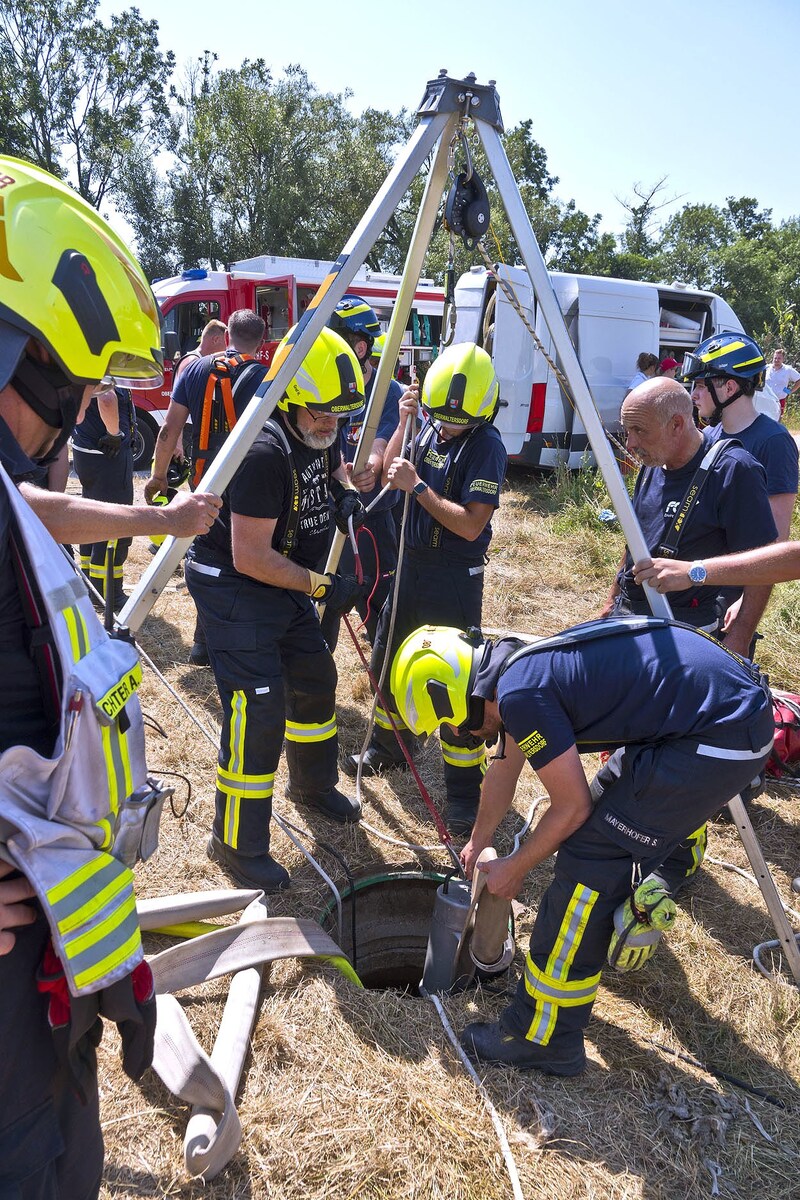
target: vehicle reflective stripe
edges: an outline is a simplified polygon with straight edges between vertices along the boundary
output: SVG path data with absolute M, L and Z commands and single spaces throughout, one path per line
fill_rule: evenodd
M 303 743 L 321 742 L 336 736 L 337 732 L 337 725 L 335 713 L 328 721 L 321 723 L 305 723 L 295 722 L 287 719 L 285 725 L 285 737 L 287 741 Z
M 477 766 L 484 767 L 486 754 L 485 745 L 474 748 L 468 748 L 452 745 L 441 740 L 442 755 L 445 762 L 455 767 L 473 768 Z
M 565 912 L 544 972 L 535 966 L 529 952 L 526 959 L 525 972 L 525 989 L 536 1001 L 534 1016 L 526 1035 L 527 1039 L 547 1046 L 555 1027 L 560 1007 L 573 1007 L 593 1002 L 599 983 L 600 973 L 585 979 L 567 981 L 567 976 L 582 939 L 584 931 L 599 893 L 581 884 L 577 884 Z
M 118 719 L 112 726 L 99 725 L 101 736 L 108 783 L 110 809 L 115 815 L 119 810 L 119 806 L 134 790 L 132 779 L 130 759 L 125 735 L 120 732 Z
M 217 772 L 217 787 L 224 795 L 234 795 L 249 799 L 268 799 L 273 795 L 275 773 L 260 775 L 243 775 L 234 773 L 218 765 Z
M 70 640 L 73 658 L 77 662 L 89 651 L 89 638 L 85 621 L 77 606 L 73 605 L 61 611 L 65 621 Z
M 229 752 L 227 770 L 232 777 L 243 776 L 244 747 L 247 721 L 247 699 L 244 691 L 238 689 L 232 693 L 230 721 Z M 224 839 L 225 843 L 235 849 L 238 847 L 238 840 L 240 809 L 240 793 L 222 790 L 225 796 Z

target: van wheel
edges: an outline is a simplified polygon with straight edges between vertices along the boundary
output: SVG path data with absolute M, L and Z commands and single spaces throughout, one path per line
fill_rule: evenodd
M 157 433 L 157 429 L 151 417 L 141 410 L 137 410 L 137 425 L 132 437 L 133 468 L 137 471 L 149 471 L 152 463 Z

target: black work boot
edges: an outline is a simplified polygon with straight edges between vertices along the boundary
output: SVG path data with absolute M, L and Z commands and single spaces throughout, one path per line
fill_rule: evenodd
M 210 660 L 206 643 L 194 641 L 191 647 L 188 660 L 191 665 L 198 666 L 210 666 Z
M 408 763 L 404 757 L 395 757 L 374 745 L 370 745 L 363 756 L 362 765 L 362 777 L 374 777 L 389 769 L 408 770 Z M 345 757 L 342 769 L 347 776 L 353 778 L 357 776 L 360 755 L 352 754 Z
M 255 856 L 246 856 L 236 851 L 225 843 L 212 832 L 207 847 L 207 857 L 219 865 L 239 883 L 247 887 L 259 888 L 269 895 L 290 887 L 289 872 L 268 853 Z
M 471 833 L 477 815 L 478 803 L 466 801 L 452 801 L 448 800 L 445 806 L 444 819 L 449 832 L 460 837 L 467 836 Z
M 462 1046 L 469 1057 L 476 1060 L 506 1064 L 523 1071 L 534 1069 L 546 1074 L 561 1076 L 574 1076 L 585 1070 L 586 1058 L 582 1040 L 568 1049 L 540 1045 L 509 1032 L 498 1021 L 490 1023 L 474 1022 L 465 1028 L 460 1039 Z
M 289 785 L 286 789 L 285 796 L 298 806 L 312 807 L 338 823 L 356 823 L 360 820 L 362 813 L 360 804 L 355 800 L 350 798 L 335 788 L 325 792 L 303 792 Z

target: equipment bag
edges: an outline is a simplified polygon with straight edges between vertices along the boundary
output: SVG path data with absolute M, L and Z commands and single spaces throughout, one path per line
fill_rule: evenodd
M 786 781 L 800 779 L 800 695 L 779 691 L 772 689 L 772 701 L 775 724 L 775 738 L 772 752 L 766 766 L 766 773 L 769 777 Z

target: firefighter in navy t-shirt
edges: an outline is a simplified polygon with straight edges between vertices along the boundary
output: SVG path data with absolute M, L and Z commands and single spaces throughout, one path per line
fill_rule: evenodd
M 678 623 L 630 616 L 595 621 L 529 647 L 510 637 L 493 644 L 453 629 L 421 628 L 402 645 L 392 667 L 392 686 L 405 722 L 418 735 L 445 725 L 487 740 L 501 736 L 501 749 L 486 773 L 478 818 L 461 858 L 468 877 L 512 803 L 518 778 L 527 760 L 548 792 L 551 806 L 515 852 L 482 865 L 490 893 L 514 899 L 531 869 L 556 852 L 553 881 L 542 897 L 517 994 L 496 1023 L 473 1023 L 462 1034 L 462 1045 L 475 1057 L 559 1075 L 577 1075 L 585 1065 L 583 1031 L 589 1021 L 606 955 L 617 969 L 633 970 L 645 962 L 676 915 L 674 903 L 658 873 L 661 862 L 688 832 L 748 786 L 769 757 L 774 727 L 769 693 L 756 668 L 702 632 Z M 589 787 L 579 754 L 606 748 L 614 750 Z
M 186 559 L 186 582 L 200 616 L 223 710 L 216 788 L 216 813 L 208 853 L 240 882 L 274 892 L 289 885 L 288 873 L 269 853 L 274 778 L 285 737 L 290 799 L 314 807 L 340 823 L 358 821 L 361 807 L 337 789 L 336 667 L 322 634 L 313 601 L 321 601 L 338 612 L 348 611 L 363 592 L 352 575 L 320 575 L 314 570 L 327 546 L 331 516 L 328 494 L 334 497 L 336 522 L 364 519 L 359 494 L 349 486 L 338 452 L 339 421 L 364 407 L 363 382 L 356 357 L 339 335 L 325 328 L 242 462 L 224 497 L 222 515 L 208 534 L 196 540 Z
M 394 487 L 410 495 L 403 569 L 380 616 L 371 667 L 377 679 L 386 653 L 390 659 L 405 636 L 423 622 L 463 626 L 480 625 L 486 555 L 492 534 L 491 517 L 498 505 L 508 459 L 501 438 L 493 424 L 500 392 L 490 357 L 483 349 L 467 343 L 448 347 L 432 365 L 424 380 L 422 406 L 426 418 L 409 458 L 400 457 L 406 420 L 417 413 L 416 393 L 411 389 L 400 404 L 400 422 L 386 452 L 386 477 Z M 444 730 L 441 739 L 447 802 L 445 815 L 452 832 L 468 833 L 476 814 L 485 763 L 484 746 L 466 743 Z M 404 762 L 386 713 L 379 703 L 371 744 L 365 754 L 361 771 L 368 774 Z M 387 689 L 384 695 L 397 722 L 396 703 Z M 393 604 L 396 608 L 393 638 L 389 643 L 389 627 Z M 353 755 L 348 761 L 349 772 L 355 773 L 359 762 Z

